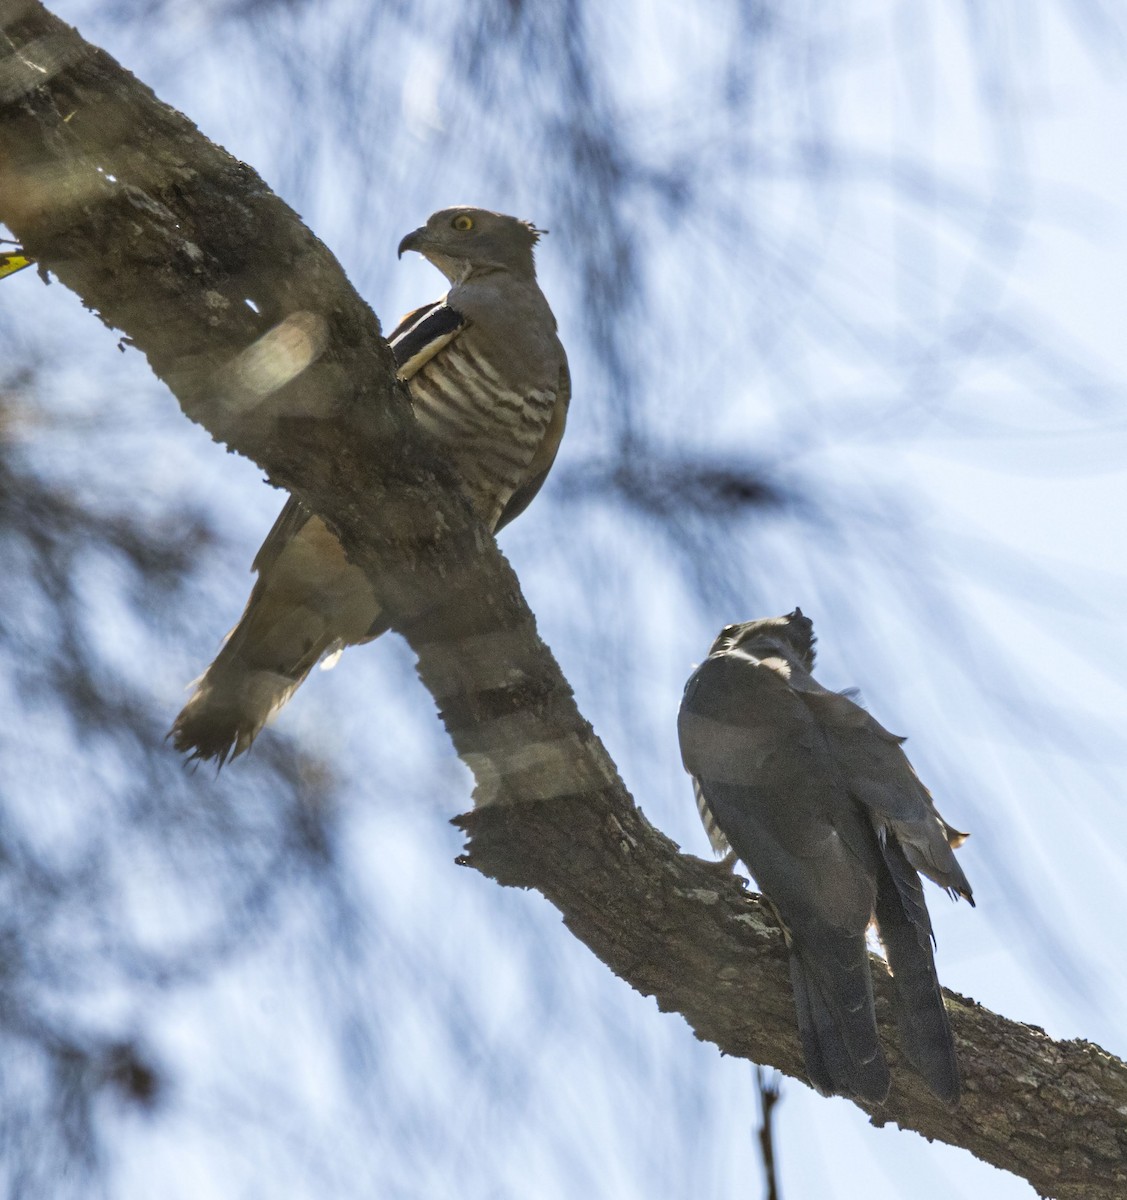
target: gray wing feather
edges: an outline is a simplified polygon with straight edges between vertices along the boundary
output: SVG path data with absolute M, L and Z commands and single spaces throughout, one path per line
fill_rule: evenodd
M 850 792 L 868 811 L 881 838 L 893 832 L 912 867 L 951 892 L 974 903 L 971 888 L 951 849 L 965 838 L 941 819 L 928 789 L 921 783 L 902 748 L 903 739 L 889 732 L 865 710 L 845 696 L 819 689 L 803 689 L 799 694 L 823 728 L 830 750 L 846 777 Z
M 290 496 L 285 503 L 253 561 L 251 570 L 261 578 L 268 572 L 286 546 L 305 525 L 314 514 L 296 497 Z

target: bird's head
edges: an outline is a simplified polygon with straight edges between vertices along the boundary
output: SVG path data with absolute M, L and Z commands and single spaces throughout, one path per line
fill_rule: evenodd
M 797 607 L 794 611 L 784 616 L 760 619 L 728 625 L 721 632 L 710 649 L 710 655 L 741 649 L 761 658 L 768 656 L 773 646 L 797 656 L 806 671 L 812 671 L 815 659 L 815 637 L 811 620 Z
M 467 206 L 458 206 L 441 210 L 430 216 L 425 224 L 403 238 L 398 247 L 399 256 L 409 249 L 418 252 L 434 265 L 453 283 L 464 282 L 472 272 L 496 270 L 506 271 L 521 278 L 534 278 L 533 249 L 543 232 L 530 223 L 507 215 Z

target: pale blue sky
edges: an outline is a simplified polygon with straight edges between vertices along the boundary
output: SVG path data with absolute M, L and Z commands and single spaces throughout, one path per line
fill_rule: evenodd
M 973 832 L 962 856 L 979 908 L 932 897 L 942 982 L 1008 1016 L 1127 1055 L 1127 975 L 1122 950 L 1127 824 L 1122 815 L 1125 552 L 1125 350 L 1119 294 L 1127 266 L 1124 43 L 1084 44 L 1065 4 L 1041 0 L 968 35 L 962 4 L 912 5 L 791 6 L 765 32 L 746 123 L 751 172 L 726 174 L 735 135 L 709 107 L 729 30 L 721 3 L 694 19 L 672 4 L 615 9 L 591 32 L 614 67 L 603 78 L 622 133 L 656 169 L 690 146 L 707 204 L 671 216 L 645 194 L 623 209 L 639 230 L 649 290 L 626 312 L 637 393 L 622 399 L 587 337 L 574 262 L 608 214 L 596 204 L 571 223 L 545 150 L 527 142 L 542 115 L 476 101 L 449 61 L 443 5 L 418 4 L 404 20 L 340 0 L 292 17 L 266 11 L 251 34 L 207 4 L 119 24 L 78 0 L 54 7 L 281 191 L 338 255 L 386 325 L 443 288 L 432 268 L 393 247 L 434 208 L 467 201 L 515 212 L 551 229 L 538 258 L 571 358 L 576 391 L 557 481 L 598 459 L 622 402 L 657 439 L 760 460 L 826 503 L 830 524 L 813 530 L 798 513 L 749 519 L 726 543 L 728 587 L 701 598 L 653 528 L 612 508 L 565 497 L 558 481 L 502 539 L 548 640 L 647 816 L 694 854 L 706 851 L 672 733 L 682 683 L 722 623 L 802 607 L 816 620 L 823 683 L 859 687 L 876 716 L 901 734 L 948 820 Z M 117 1197 L 182 1197 L 333 1196 L 615 1198 L 755 1196 L 760 1181 L 750 1067 L 695 1041 L 685 1025 L 611 978 L 538 897 L 501 890 L 452 864 L 461 842 L 447 820 L 469 805 L 469 779 L 445 742 L 403 646 L 387 638 L 312 679 L 277 723 L 336 766 L 346 838 L 342 867 L 353 924 L 326 929 L 326 910 L 297 890 L 254 951 L 153 1006 L 138 996 L 91 1002 L 135 1010 L 178 1080 L 166 1108 L 148 1123 L 108 1114 Z M 28 435 L 42 468 L 156 513 L 193 495 L 220 513 L 231 542 L 210 549 L 193 645 L 129 648 L 169 715 L 244 601 L 250 560 L 280 503 L 253 466 L 222 453 L 71 296 L 26 274 L 3 285 L 4 322 L 30 347 L 48 331 L 67 347 L 44 371 L 56 424 Z M 1030 1186 L 911 1134 L 869 1128 L 858 1109 L 787 1081 L 778 1127 L 786 1197 L 1032 1197 Z M 191 898 L 163 886 L 159 863 L 132 903 L 148 937 L 173 942 L 192 921 Z M 46 806 L 56 833 L 79 798 L 61 781 Z M 497 94 L 530 66 L 516 57 L 496 69 Z M 342 1012 L 359 1032 L 341 1043 Z M 942 605 L 962 610 L 966 638 Z

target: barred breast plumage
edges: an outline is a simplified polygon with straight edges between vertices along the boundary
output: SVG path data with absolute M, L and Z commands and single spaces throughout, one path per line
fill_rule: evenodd
M 557 395 L 544 389 L 519 391 L 507 385 L 503 376 L 474 345 L 472 327 L 445 351 L 416 373 L 408 383 L 417 417 L 424 428 L 447 449 L 461 481 L 481 519 L 491 527 L 496 526 L 508 501 L 524 480 L 529 465 L 543 439 Z

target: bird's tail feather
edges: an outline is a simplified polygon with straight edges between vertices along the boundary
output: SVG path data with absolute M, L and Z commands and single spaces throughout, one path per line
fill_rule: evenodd
M 878 1105 L 885 1100 L 889 1087 L 889 1072 L 879 1041 L 875 1017 L 871 978 L 863 936 L 837 939 L 841 945 L 819 947 L 817 953 L 804 953 L 800 947 L 791 944 L 790 971 L 800 1038 L 811 1083 L 822 1094 L 852 1095 Z
M 952 1105 L 958 1101 L 961 1090 L 960 1075 L 951 1030 L 933 958 L 931 925 L 923 906 L 922 885 L 898 846 L 891 839 L 884 849 L 884 868 L 879 875 L 875 917 L 893 976 L 898 1022 L 902 1045 L 908 1059 L 939 1098 Z
M 243 616 L 209 668 L 197 682 L 194 693 L 173 724 L 170 735 L 176 748 L 194 759 L 214 760 L 220 765 L 246 751 L 273 715 L 284 706 L 320 658 L 337 645 L 323 617 L 311 608 L 297 605 L 273 621 L 253 596 Z
M 222 663 L 218 658 L 198 682 L 195 692 L 175 720 L 170 735 L 177 750 L 188 753 L 191 759 L 214 760 L 220 765 L 246 751 L 270 719 L 290 698 L 309 672 L 307 668 L 295 676 L 267 670 L 249 668 L 234 658 Z

